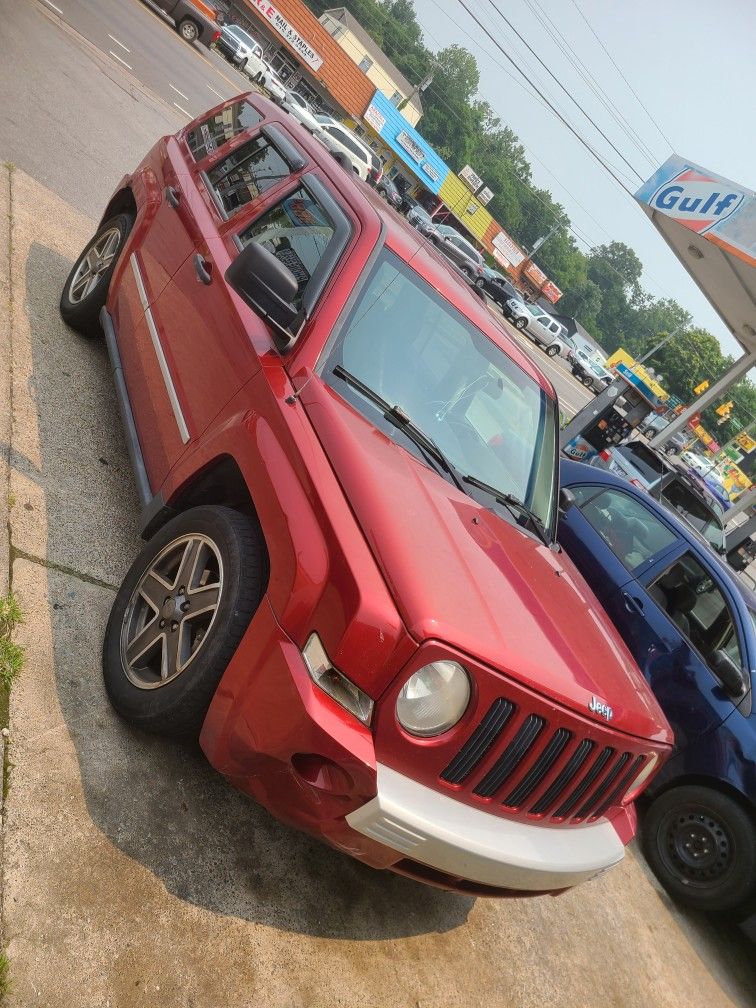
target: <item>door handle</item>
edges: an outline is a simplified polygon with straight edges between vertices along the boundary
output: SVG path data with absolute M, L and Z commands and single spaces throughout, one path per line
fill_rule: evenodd
M 211 276 L 212 265 L 209 261 L 205 260 L 201 254 L 196 253 L 193 258 L 196 273 L 200 281 L 204 284 L 209 285 L 212 281 L 212 274 Z
M 169 204 L 175 209 L 179 207 L 181 200 L 181 193 L 171 186 L 167 186 L 165 190 L 165 196 Z
M 625 607 L 629 612 L 635 612 L 640 615 L 644 615 L 644 608 L 643 603 L 641 600 L 627 592 L 622 592 L 622 595 Z

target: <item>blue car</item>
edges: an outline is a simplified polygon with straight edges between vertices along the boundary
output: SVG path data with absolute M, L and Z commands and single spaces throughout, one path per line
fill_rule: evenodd
M 557 537 L 614 622 L 651 687 L 676 735 L 676 751 L 653 781 L 642 829 L 643 846 L 651 867 L 668 892 L 680 902 L 698 909 L 723 912 L 741 920 L 756 911 L 756 714 L 752 709 L 752 678 L 756 673 L 756 598 L 698 535 L 648 494 L 611 473 L 564 459 L 561 464 L 562 510 Z

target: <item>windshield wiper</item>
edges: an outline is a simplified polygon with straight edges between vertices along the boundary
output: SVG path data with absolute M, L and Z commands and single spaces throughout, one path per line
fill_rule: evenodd
M 363 382 L 340 365 L 333 368 L 333 374 L 340 378 L 360 393 L 382 411 L 385 418 L 404 433 L 436 468 L 447 474 L 458 489 L 464 492 L 464 487 L 461 476 L 433 439 L 413 422 L 401 406 L 391 404 Z
M 340 378 L 360 393 L 382 411 L 385 418 L 406 434 L 409 438 L 437 468 L 441 468 L 447 474 L 458 489 L 466 494 L 465 485 L 473 486 L 487 493 L 507 508 L 517 521 L 516 512 L 524 517 L 527 525 L 545 545 L 550 547 L 553 541 L 542 522 L 532 510 L 516 496 L 498 489 L 471 475 L 461 473 L 448 459 L 433 439 L 415 424 L 400 405 L 391 405 L 376 392 L 340 365 L 333 368 L 333 374 Z
M 498 489 L 471 475 L 462 476 L 463 482 L 471 485 L 489 494 L 509 509 L 512 513 L 516 511 L 526 519 L 526 524 L 546 546 L 552 546 L 553 540 L 540 518 L 526 504 L 513 494 Z

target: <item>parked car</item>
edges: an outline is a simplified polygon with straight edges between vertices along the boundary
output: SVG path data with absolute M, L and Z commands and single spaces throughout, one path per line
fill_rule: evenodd
M 485 264 L 482 256 L 472 244 L 468 241 L 453 227 L 443 224 L 437 224 L 436 232 L 432 239 L 437 248 L 460 269 L 468 275 L 471 280 L 475 282 L 484 275 Z
M 562 354 L 565 346 L 561 338 L 563 327 L 536 305 L 520 302 L 516 299 L 510 299 L 507 303 L 509 316 L 516 328 L 524 332 L 538 345 L 542 347 L 549 356 L 556 356 Z
M 642 841 L 650 866 L 669 893 L 680 902 L 695 909 L 743 914 L 756 893 L 756 716 L 752 707 L 752 669 L 756 669 L 756 595 L 745 589 L 730 569 L 660 503 L 614 476 L 565 459 L 561 465 L 561 482 L 571 493 L 575 502 L 559 523 L 559 539 L 606 609 L 653 689 L 675 732 L 676 752 L 649 787 L 650 804 L 642 823 Z
M 371 164 L 368 173 L 368 183 L 375 187 L 380 183 L 383 177 L 383 163 L 379 156 L 373 151 L 371 149 Z
M 690 478 L 691 474 L 684 473 L 669 463 L 665 457 L 640 440 L 634 440 L 623 444 L 607 448 L 591 459 L 588 464 L 611 472 L 651 495 L 671 509 L 713 548 L 720 553 L 724 552 L 725 538 L 722 513 L 715 499 Z
M 432 219 L 426 210 L 418 204 L 408 210 L 406 217 L 407 221 L 424 235 L 432 240 L 437 233 L 437 225 Z
M 670 753 L 671 731 L 629 653 L 577 570 L 553 542 L 557 511 L 557 400 L 550 384 L 480 302 L 410 227 L 343 172 L 313 136 L 268 98 L 252 94 L 229 100 L 157 144 L 121 183 L 63 288 L 60 311 L 67 322 L 90 336 L 104 332 L 142 505 L 143 547 L 115 597 L 102 650 L 108 697 L 122 717 L 146 730 L 196 736 L 212 765 L 274 813 L 367 863 L 450 889 L 493 895 L 553 892 L 578 884 L 617 863 L 634 831 L 633 801 Z
M 265 68 L 262 45 L 240 26 L 235 24 L 226 24 L 221 29 L 219 37 L 215 41 L 216 49 L 251 79 L 258 81 Z
M 689 435 L 684 431 L 678 431 L 669 438 L 662 446 L 665 453 L 671 456 L 679 453 L 687 447 L 691 439 Z
M 287 91 L 283 104 L 285 109 L 289 112 L 312 133 L 316 134 L 322 132 L 322 125 L 317 120 L 315 111 L 309 103 L 296 91 Z
M 152 5 L 160 9 L 173 24 L 177 31 L 186 41 L 192 43 L 198 40 L 208 47 L 219 39 L 222 30 L 218 18 L 218 13 L 215 7 L 200 0 L 151 0 Z
M 369 174 L 372 169 L 373 152 L 350 130 L 341 123 L 329 116 L 317 113 L 316 118 L 322 127 L 324 133 L 331 141 L 331 147 L 341 151 L 350 160 L 354 172 L 364 181 L 368 181 Z
M 488 296 L 506 313 L 506 302 L 512 298 L 522 301 L 522 296 L 518 290 L 513 284 L 502 275 L 486 266 L 486 275 L 483 284 L 483 288 Z
M 614 376 L 605 368 L 576 347 L 571 351 L 570 356 L 571 373 L 587 387 L 597 393 L 605 390 L 614 380 Z
M 277 104 L 282 105 L 285 103 L 288 92 L 286 86 L 278 75 L 272 68 L 269 63 L 264 61 L 264 66 L 262 71 L 258 77 L 258 83 L 267 91 L 270 96 Z
M 383 175 L 376 187 L 379 196 L 391 205 L 398 209 L 401 207 L 403 201 L 401 194 L 391 179 L 387 175 Z

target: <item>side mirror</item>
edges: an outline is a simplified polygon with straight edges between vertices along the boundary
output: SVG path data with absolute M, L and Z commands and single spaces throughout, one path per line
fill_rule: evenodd
M 245 302 L 251 308 L 266 319 L 274 329 L 274 339 L 279 350 L 284 351 L 289 347 L 295 335 L 291 330 L 299 314 L 293 303 L 298 291 L 298 282 L 288 267 L 263 245 L 253 241 L 246 245 L 226 271 L 225 278 L 228 283 Z
M 564 516 L 576 502 L 575 494 L 567 487 L 561 487 L 559 494 L 559 513 Z
M 724 650 L 717 650 L 711 655 L 710 662 L 713 670 L 721 682 L 727 693 L 734 698 L 739 698 L 744 692 L 747 685 L 744 672 Z

